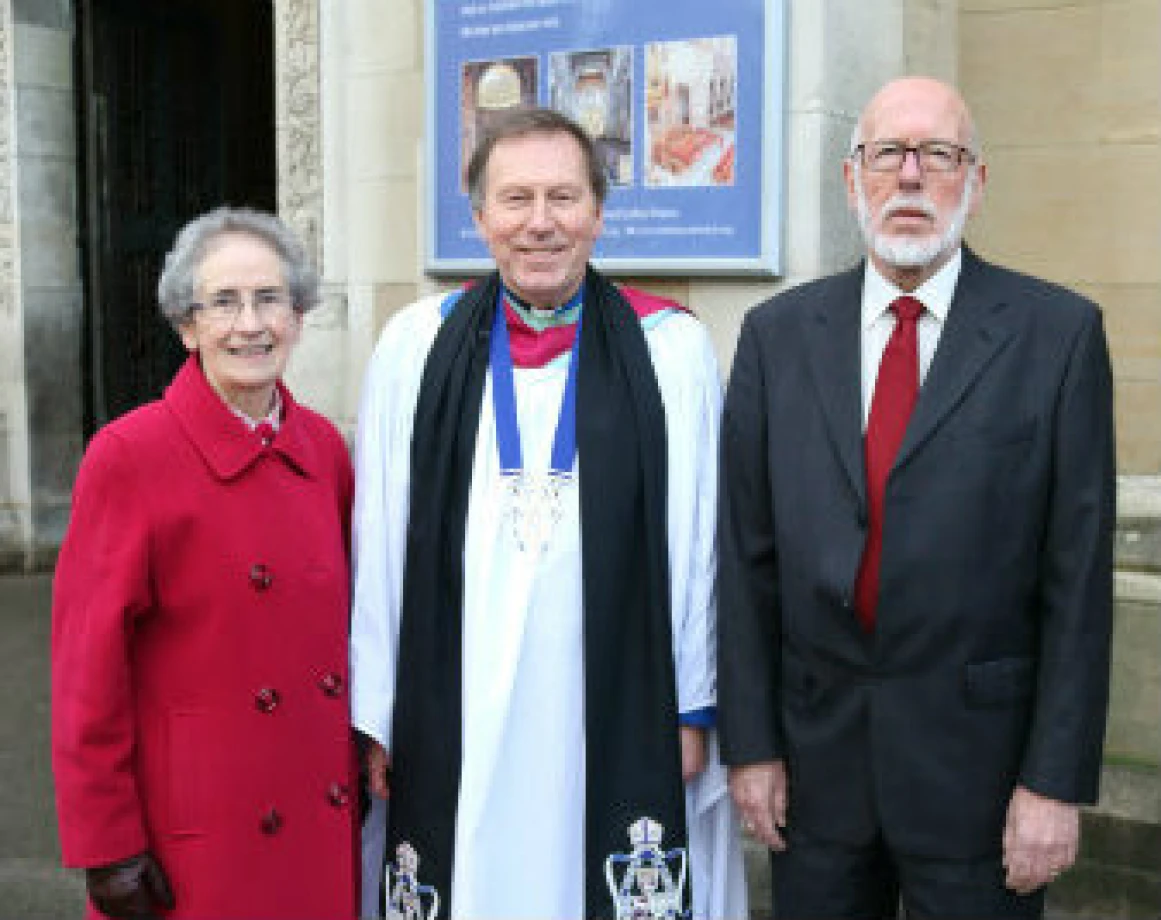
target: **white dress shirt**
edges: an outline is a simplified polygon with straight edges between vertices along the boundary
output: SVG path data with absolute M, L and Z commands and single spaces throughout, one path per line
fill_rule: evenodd
M 879 364 L 889 338 L 895 327 L 896 319 L 890 308 L 893 301 L 907 293 L 885 278 L 868 259 L 866 263 L 863 287 L 861 317 L 861 388 L 864 432 L 868 421 Z M 950 260 L 931 277 L 910 294 L 921 302 L 925 308 L 918 321 L 918 353 L 920 386 L 925 379 L 932 362 L 947 317 L 962 265 L 962 251 L 958 248 Z

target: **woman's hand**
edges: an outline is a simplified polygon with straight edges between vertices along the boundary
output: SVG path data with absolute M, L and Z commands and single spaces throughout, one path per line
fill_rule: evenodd
M 381 744 L 369 738 L 365 756 L 369 790 L 373 796 L 382 799 L 387 799 L 390 793 L 389 784 L 391 761 L 391 755 Z
M 680 729 L 680 741 L 682 772 L 682 780 L 687 783 L 700 774 L 706 765 L 706 756 L 705 733 L 703 729 L 682 725 Z
M 86 886 L 90 901 L 102 913 L 116 920 L 154 920 L 159 916 L 156 912 L 158 906 L 168 911 L 175 907 L 175 900 L 164 872 L 152 854 L 147 851 L 112 864 L 86 869 Z

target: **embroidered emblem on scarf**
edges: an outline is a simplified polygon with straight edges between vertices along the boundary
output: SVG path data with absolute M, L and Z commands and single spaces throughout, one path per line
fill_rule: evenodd
M 613 903 L 615 920 L 684 920 L 691 915 L 683 907 L 688 864 L 686 848 L 679 847 L 666 851 L 662 848 L 664 828 L 658 821 L 642 816 L 628 827 L 631 852 L 610 854 L 605 861 L 606 880 Z
M 386 911 L 386 920 L 436 920 L 439 911 L 440 899 L 435 886 L 420 884 L 418 879 L 419 857 L 413 846 L 404 840 L 396 849 L 396 863 L 387 862 Z

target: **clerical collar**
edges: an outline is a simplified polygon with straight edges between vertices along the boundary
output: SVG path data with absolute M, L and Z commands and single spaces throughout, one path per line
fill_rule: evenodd
M 533 332 L 542 332 L 546 329 L 563 326 L 574 325 L 579 317 L 583 300 L 583 283 L 576 293 L 562 305 L 552 310 L 544 310 L 533 308 L 505 285 L 502 289 L 505 302 Z

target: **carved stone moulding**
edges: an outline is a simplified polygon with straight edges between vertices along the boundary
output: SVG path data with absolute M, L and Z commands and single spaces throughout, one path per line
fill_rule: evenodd
M 275 0 L 276 104 L 278 175 L 278 204 L 280 215 L 302 238 L 312 259 L 321 272 L 322 204 L 322 186 L 319 42 L 319 19 L 318 0 Z

